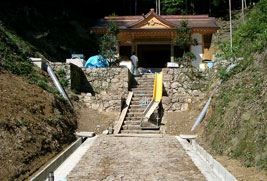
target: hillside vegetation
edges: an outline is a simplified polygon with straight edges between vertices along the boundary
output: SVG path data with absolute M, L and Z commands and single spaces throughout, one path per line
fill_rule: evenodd
M 51 82 L 46 73 L 33 66 L 26 58 L 35 55 L 35 48 L 16 35 L 7 30 L 4 26 L 0 25 L 0 115 L 0 176 L 0 180 L 25 180 L 65 147 L 75 140 L 74 132 L 76 128 L 76 118 L 71 109 L 64 101 L 58 93 Z
M 202 143 L 206 142 L 206 149 L 210 150 L 213 154 L 223 154 L 241 160 L 245 166 L 249 167 L 253 166 L 262 169 L 267 170 L 267 115 L 266 111 L 267 99 L 267 51 L 266 47 L 267 43 L 267 0 L 261 0 L 256 5 L 247 15 L 245 22 L 235 29 L 233 39 L 233 52 L 231 52 L 229 43 L 221 43 L 220 47 L 222 51 L 221 56 L 229 60 L 233 57 L 239 57 L 239 61 L 233 61 L 238 65 L 230 74 L 226 74 L 225 68 L 221 69 L 220 76 L 224 81 L 220 88 L 216 93 L 215 98 L 204 122 L 204 130 L 201 139 Z

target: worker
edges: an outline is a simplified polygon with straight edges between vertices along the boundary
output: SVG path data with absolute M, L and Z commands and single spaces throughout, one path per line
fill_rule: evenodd
M 138 61 L 138 57 L 137 57 L 135 52 L 133 52 L 132 56 L 130 58 L 132 62 L 133 66 L 133 74 L 136 75 L 137 75 L 137 71 Z

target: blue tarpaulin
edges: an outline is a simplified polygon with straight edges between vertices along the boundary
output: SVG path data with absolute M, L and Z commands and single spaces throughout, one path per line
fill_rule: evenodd
M 109 65 L 108 61 L 105 59 L 100 55 L 95 55 L 97 56 L 93 56 L 88 59 L 84 67 L 87 68 L 101 68 L 108 67 Z

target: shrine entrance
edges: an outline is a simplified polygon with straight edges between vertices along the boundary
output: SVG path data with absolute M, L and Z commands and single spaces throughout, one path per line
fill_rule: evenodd
M 137 54 L 139 61 L 139 67 L 150 68 L 161 68 L 166 67 L 167 62 L 170 62 L 171 46 L 169 45 L 156 45 L 150 44 L 152 45 L 138 45 L 137 48 Z

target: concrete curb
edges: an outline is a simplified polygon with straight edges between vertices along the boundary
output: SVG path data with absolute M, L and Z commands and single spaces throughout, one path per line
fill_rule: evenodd
M 58 156 L 48 165 L 43 169 L 35 176 L 30 180 L 33 181 L 39 181 L 46 180 L 49 173 L 50 172 L 52 172 L 58 168 L 64 161 L 66 159 L 82 144 L 83 140 L 83 138 L 79 138 L 73 143 L 63 152 Z
M 227 170 L 217 161 L 208 153 L 198 144 L 197 144 L 195 140 L 192 140 L 192 146 L 194 150 L 198 152 L 202 159 L 206 161 L 216 174 L 217 175 L 223 180 L 228 181 L 237 181 L 237 179 Z
M 199 145 L 197 144 L 195 140 L 191 140 L 192 145 L 184 139 L 183 140 L 180 136 L 176 136 L 177 139 L 183 147 L 192 160 L 206 178 L 209 181 L 216 181 L 214 180 L 223 181 L 237 181 L 237 179 L 229 172 L 218 162 L 208 153 Z
M 88 138 L 86 139 L 66 160 L 54 171 L 54 179 L 55 181 L 66 180 L 68 174 L 72 171 L 82 158 L 84 155 L 89 149 L 93 144 L 94 142 L 98 137 L 99 136 L 94 136 L 96 137 Z

